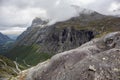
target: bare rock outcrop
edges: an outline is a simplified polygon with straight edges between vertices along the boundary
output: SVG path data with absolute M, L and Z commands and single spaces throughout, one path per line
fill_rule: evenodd
M 52 57 L 51 59 L 39 64 L 36 66 L 22 72 L 17 78 L 19 80 L 118 80 L 120 79 L 119 75 L 120 77 L 120 32 L 115 32 L 108 34 L 101 38 L 95 39 L 85 44 L 78 48 L 58 54 Z

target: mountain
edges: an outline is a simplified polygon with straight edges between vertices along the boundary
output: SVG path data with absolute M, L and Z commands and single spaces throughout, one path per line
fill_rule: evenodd
M 0 54 L 6 52 L 6 49 L 7 51 L 10 47 L 11 49 L 11 46 L 14 41 L 15 40 L 10 39 L 8 36 L 1 33 L 0 34 Z
M 6 35 L 9 37 L 13 40 L 16 40 L 19 35 L 13 35 L 9 34 L 11 35 Z
M 82 46 L 75 49 L 74 49 L 57 54 L 50 59 L 35 66 L 29 69 L 23 71 L 15 78 L 18 80 L 119 80 L 120 66 L 120 31 L 118 32 L 114 32 L 106 35 L 100 38 L 95 39 L 82 45 Z
M 39 62 L 43 61 L 49 58 L 53 55 L 67 50 L 73 49 L 91 40 L 96 37 L 99 37 L 107 33 L 114 31 L 120 31 L 120 19 L 119 17 L 109 16 L 103 15 L 99 13 L 93 11 L 93 12 L 88 13 L 88 11 L 84 10 L 82 11 L 80 11 L 79 16 L 73 17 L 68 20 L 55 23 L 56 24 L 48 25 L 50 22 L 51 21 L 46 21 L 39 18 L 35 18 L 33 21 L 31 26 L 24 32 L 18 37 L 16 41 L 13 49 L 8 52 L 7 57 L 9 57 L 11 59 L 16 60 L 16 57 L 18 62 L 23 63 L 23 61 L 30 65 L 35 65 Z M 32 58 L 32 62 L 31 60 Z
M 7 43 L 5 42 L 12 40 L 7 36 L 5 35 L 0 32 L 0 45 L 5 44 L 3 43 Z

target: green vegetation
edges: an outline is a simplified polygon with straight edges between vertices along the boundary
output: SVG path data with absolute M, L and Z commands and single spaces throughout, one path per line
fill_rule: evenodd
M 16 76 L 17 74 L 16 72 L 17 72 L 15 64 L 12 61 L 5 57 L 2 56 L 0 56 L 0 77 L 10 77 L 10 76 Z M 16 71 L 16 72 L 15 72 Z
M 8 55 L 7 53 L 8 57 L 9 57 L 13 60 L 15 60 L 24 66 L 31 65 L 29 66 L 33 66 L 39 63 L 40 62 L 44 61 L 50 58 L 53 54 L 43 53 L 38 51 L 39 48 L 41 48 L 37 45 L 32 45 L 30 46 L 20 46 L 14 47 L 11 51 L 10 50 Z
M 14 41 L 7 41 L 7 42 L 0 46 L 0 54 L 2 55 L 10 49 L 12 48 Z

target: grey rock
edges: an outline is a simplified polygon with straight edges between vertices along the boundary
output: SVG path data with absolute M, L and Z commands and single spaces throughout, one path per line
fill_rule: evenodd
M 120 37 L 120 32 L 115 32 L 111 33 L 106 35 L 106 36 L 96 39 L 93 40 L 87 43 L 82 45 L 82 46 L 72 50 L 66 51 L 62 53 L 60 53 L 52 57 L 51 59 L 39 64 L 38 65 L 27 70 L 22 72 L 19 76 L 18 75 L 18 80 L 20 80 L 20 78 L 24 80 L 119 80 L 120 78 L 119 76 L 120 72 L 120 44 L 119 46 L 120 39 L 117 37 Z M 20 76 L 21 75 L 22 75 L 25 74 L 27 75 L 24 75 L 24 78 Z M 114 47 L 113 45 L 114 43 Z
M 77 30 L 73 27 L 69 27 L 61 29 L 60 29 L 55 26 L 46 26 L 48 27 L 40 28 L 35 28 L 30 31 L 29 29 L 26 33 L 25 31 L 25 35 L 24 32 L 22 36 L 21 34 L 22 37 L 24 35 L 23 39 L 21 38 L 18 40 L 17 40 L 16 44 L 19 45 L 29 45 L 27 46 L 34 44 L 40 45 L 41 46 L 41 50 L 40 48 L 39 52 L 52 53 L 56 53 L 61 52 L 75 48 L 85 43 L 86 42 L 87 42 L 94 38 L 95 35 L 94 32 L 93 32 L 89 30 Z
M 50 21 L 46 20 L 42 20 L 41 18 L 37 17 L 32 21 L 32 25 L 30 26 L 35 27 L 43 25 L 45 25 Z
M 89 40 L 93 39 L 96 34 L 95 35 L 95 31 L 89 30 L 82 30 L 75 28 L 77 27 L 76 24 L 78 24 L 80 21 L 82 25 L 81 19 L 82 20 L 85 22 L 87 22 L 83 20 L 88 17 L 89 16 L 92 19 L 94 19 L 89 15 L 85 15 L 82 17 L 83 16 L 76 18 L 78 17 L 76 17 L 64 22 L 59 22 L 53 25 L 51 25 L 47 26 L 46 23 L 48 22 L 44 21 L 43 21 L 39 18 L 35 18 L 32 23 L 31 27 L 30 27 L 24 32 L 19 36 L 16 42 L 16 45 L 14 46 L 19 46 L 24 45 L 31 46 L 29 45 L 35 44 L 39 45 L 41 48 L 38 52 L 52 53 L 56 53 L 61 52 L 68 50 L 73 49 L 85 43 L 86 42 L 91 41 Z M 64 25 L 61 24 L 66 24 L 66 26 Z M 86 17 L 84 16 L 88 16 L 87 17 Z M 75 24 L 70 24 L 73 23 Z M 96 16 L 95 14 L 94 16 Z

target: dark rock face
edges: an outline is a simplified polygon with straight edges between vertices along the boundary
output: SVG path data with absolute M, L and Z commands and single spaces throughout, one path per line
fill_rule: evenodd
M 48 21 L 45 21 L 39 18 L 35 18 L 32 23 L 31 27 L 30 27 L 24 32 L 19 36 L 16 42 L 17 47 L 18 46 L 21 45 L 25 45 L 30 46 L 28 45 L 36 44 L 40 45 L 41 49 L 38 51 L 45 52 L 56 53 L 61 52 L 75 48 L 81 45 L 86 42 L 87 42 L 94 38 L 96 32 L 92 30 L 86 29 L 79 29 L 79 27 L 77 29 L 77 26 L 83 27 L 84 25 L 84 27 L 89 24 L 88 23 L 92 21 L 104 19 L 106 16 L 103 15 L 96 12 L 92 12 L 88 14 L 82 13 L 78 15 L 80 16 L 74 17 L 66 21 L 60 22 L 58 22 L 52 25 L 47 26 Z
M 41 18 L 36 17 L 32 22 L 32 27 L 35 27 L 41 25 L 39 26 L 44 25 L 48 23 L 47 19 L 46 21 L 41 19 Z
M 28 34 L 25 35 L 27 36 L 22 39 L 20 38 L 21 39 L 17 41 L 18 45 L 28 45 L 37 44 L 41 46 L 41 49 L 39 50 L 40 52 L 53 53 L 63 52 L 63 51 L 72 49 L 77 47 L 85 43 L 86 42 L 87 42 L 94 38 L 95 35 L 93 31 L 87 30 L 78 30 L 73 27 L 69 27 L 63 28 L 61 29 L 55 26 L 48 26 L 50 27 L 46 27 L 39 29 L 40 28 L 36 28 L 36 31 L 35 28 L 30 31 L 30 33 L 28 30 Z
M 42 38 L 44 39 L 38 38 L 36 42 L 36 43 L 43 46 L 44 47 L 40 50 L 44 51 L 44 50 L 49 52 L 52 51 L 54 52 L 52 53 L 56 53 L 61 52 L 75 48 L 85 43 L 86 42 L 87 42 L 94 38 L 94 33 L 92 31 L 86 30 L 76 30 L 73 28 L 65 28 L 60 30 L 60 29 L 55 28 L 51 30 L 49 34 L 48 34 L 44 37 Z
M 52 57 L 51 59 L 39 64 L 36 66 L 32 68 L 22 72 L 17 78 L 18 78 L 18 80 L 22 79 L 25 80 L 119 80 L 120 68 L 120 32 L 115 32 L 113 33 L 107 34 L 107 35 L 101 38 L 97 39 L 95 39 L 85 44 L 78 48 L 58 54 Z M 24 75 L 24 77 L 20 76 L 23 75 Z
M 40 52 L 51 53 L 56 53 L 61 52 L 75 48 L 85 43 L 86 42 L 87 42 L 94 38 L 95 35 L 93 31 L 89 30 L 81 30 L 77 29 L 73 26 L 69 26 L 65 27 L 60 26 L 59 23 L 57 23 L 54 25 L 41 27 L 36 25 L 38 27 L 32 27 L 34 26 L 29 27 L 26 31 L 19 36 L 16 42 L 17 47 L 18 46 L 22 45 L 26 45 L 28 46 L 34 44 L 36 44 L 40 46 L 42 48 L 38 51 Z M 38 20 L 38 18 L 34 20 L 33 19 L 33 24 L 37 22 L 37 23 L 42 24 L 42 22 L 46 22 L 44 21 Z

